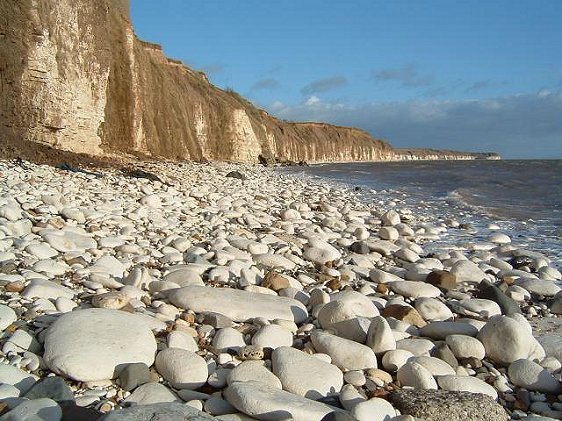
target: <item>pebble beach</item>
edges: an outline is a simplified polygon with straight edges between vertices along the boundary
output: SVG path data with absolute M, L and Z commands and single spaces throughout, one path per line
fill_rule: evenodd
M 364 201 L 353 188 L 295 176 L 252 165 L 142 162 L 142 171 L 128 173 L 109 168 L 81 170 L 5 160 L 0 165 L 0 420 L 311 420 L 405 421 L 410 420 L 562 420 L 562 279 L 559 264 L 540 252 L 522 247 L 493 224 L 480 230 L 472 243 L 466 239 L 472 235 L 462 219 L 439 220 L 428 211 L 419 215 L 391 200 Z M 462 238 L 462 244 L 444 243 L 449 238 Z

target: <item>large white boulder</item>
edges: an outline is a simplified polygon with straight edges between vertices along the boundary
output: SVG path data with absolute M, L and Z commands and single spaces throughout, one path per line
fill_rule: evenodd
M 46 364 L 51 370 L 60 375 L 79 381 L 95 381 L 111 379 L 117 376 L 120 369 L 127 364 L 138 362 L 143 362 L 150 367 L 154 361 L 156 346 L 156 341 L 152 332 L 145 320 L 137 315 L 116 310 L 94 308 L 65 313 L 50 326 L 45 336 L 44 353 L 43 357 Z
M 332 363 L 343 369 L 352 370 L 360 370 L 368 368 L 377 368 L 377 361 L 376 356 L 372 349 L 362 344 L 319 330 L 316 330 L 311 333 L 311 339 L 315 349 L 319 352 L 328 354 L 332 359 Z
M 495 316 L 490 318 L 484 327 L 478 333 L 477 338 L 484 346 L 487 357 L 500 364 L 507 365 L 519 359 L 526 359 L 532 357 L 542 359 L 545 355 L 544 351 L 542 347 L 533 336 L 527 323 L 523 320 L 513 318 L 509 316 Z
M 508 372 L 509 378 L 515 385 L 529 390 L 558 395 L 562 391 L 562 387 L 559 381 L 547 370 L 531 360 L 525 359 L 520 359 L 513 362 L 509 365 Z
M 195 389 L 203 385 L 207 381 L 208 373 L 207 365 L 204 359 L 192 351 L 176 348 L 168 348 L 159 352 L 156 357 L 155 364 L 157 370 L 174 388 L 183 389 Z
M 240 411 L 248 415 L 257 419 L 268 420 L 281 420 L 290 419 L 294 421 L 302 421 L 319 420 L 336 409 L 327 405 L 292 393 L 267 386 L 260 382 L 246 381 L 248 382 L 234 382 L 223 392 L 223 396 L 227 399 L 230 404 Z
M 339 368 L 332 364 L 326 362 L 317 357 L 306 354 L 301 351 L 291 347 L 282 347 L 276 349 L 272 355 L 272 368 L 273 372 L 281 381 L 283 389 L 301 396 L 316 400 L 326 396 L 338 394 L 343 384 L 343 373 Z
M 294 299 L 227 288 L 215 288 L 196 286 L 189 286 L 170 291 L 168 297 L 172 304 L 185 309 L 190 309 L 196 312 L 214 312 L 222 314 L 235 321 L 240 322 L 259 317 L 263 317 L 270 320 L 279 319 L 292 320 L 297 323 L 303 322 L 308 316 L 306 308 L 302 303 Z

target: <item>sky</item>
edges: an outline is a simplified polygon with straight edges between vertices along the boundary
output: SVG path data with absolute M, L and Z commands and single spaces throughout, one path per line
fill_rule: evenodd
M 167 56 L 183 61 L 189 67 L 206 72 L 211 82 L 220 88 L 234 90 L 278 118 L 295 121 L 321 121 L 360 128 L 396 147 L 427 147 L 468 151 L 496 151 L 506 158 L 562 158 L 562 0 L 425 0 L 196 0 L 130 0 L 132 25 L 141 39 L 161 44 Z

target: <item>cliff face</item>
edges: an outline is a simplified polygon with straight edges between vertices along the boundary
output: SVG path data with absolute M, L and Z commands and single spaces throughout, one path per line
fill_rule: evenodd
M 399 159 L 403 156 L 386 143 L 375 139 L 361 130 L 316 123 L 292 123 L 276 120 L 235 93 L 218 89 L 209 83 L 205 75 L 185 67 L 182 63 L 166 58 L 158 45 L 143 42 L 136 38 L 129 19 L 128 0 L 1 0 L 0 6 L 0 143 L 14 144 L 30 142 L 65 150 L 100 156 L 122 153 L 165 158 L 196 160 L 226 160 L 244 162 L 257 162 L 259 156 L 284 160 L 317 162 L 328 161 Z

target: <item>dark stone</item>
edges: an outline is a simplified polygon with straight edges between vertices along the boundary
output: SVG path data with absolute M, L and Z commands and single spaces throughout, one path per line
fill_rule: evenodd
M 505 294 L 501 289 L 487 281 L 483 280 L 479 285 L 476 297 L 483 299 L 487 299 L 496 302 L 499 306 L 502 312 L 502 314 L 507 315 L 512 314 L 521 313 L 520 307 L 517 302 Z
M 103 413 L 91 408 L 77 406 L 76 404 L 73 403 L 61 405 L 62 411 L 62 416 L 61 421 L 96 421 L 100 419 L 104 414 Z
M 227 172 L 226 177 L 239 179 L 241 180 L 245 180 L 246 178 L 246 176 L 240 172 L 238 171 L 232 171 L 228 173 Z
M 271 157 L 267 157 L 260 154 L 258 157 L 258 160 L 260 164 L 264 166 L 269 167 L 273 166 L 275 163 L 275 159 Z
M 184 404 L 173 402 L 171 403 L 161 403 L 146 405 L 139 405 L 119 410 L 112 411 L 100 418 L 100 421 L 205 421 L 214 420 L 216 419 L 196 409 Z
M 527 411 L 532 402 L 530 393 L 527 389 L 519 388 L 516 393 L 516 396 L 520 406 L 523 410 Z
M 132 363 L 127 365 L 121 372 L 118 377 L 119 383 L 122 388 L 127 391 L 130 391 L 141 385 L 151 382 L 153 378 L 148 366 L 144 363 Z
M 533 265 L 533 260 L 531 257 L 527 256 L 514 256 L 509 262 L 513 267 L 515 269 L 520 269 L 524 267 L 529 267 Z
M 74 398 L 73 393 L 62 377 L 55 376 L 53 377 L 46 377 L 34 385 L 24 396 L 29 399 L 49 398 L 59 403 L 70 402 L 74 402 Z
M 356 241 L 350 245 L 350 249 L 354 252 L 358 254 L 366 254 L 370 253 L 370 249 L 364 241 Z
M 471 224 L 469 223 L 463 223 L 459 224 L 458 228 L 464 230 L 468 230 L 472 228 Z
M 335 411 L 325 415 L 321 420 L 322 421 L 356 421 L 358 420 L 347 412 L 341 411 L 342 412 Z
M 62 163 L 56 165 L 56 168 L 66 171 L 71 172 L 79 173 L 83 173 L 88 175 L 92 175 L 98 178 L 102 177 L 104 175 L 103 174 L 82 169 L 82 168 L 74 166 L 68 163 Z
M 152 173 L 143 170 L 137 169 L 133 169 L 135 170 L 124 170 L 125 175 L 130 177 L 147 179 L 151 181 L 156 181 L 160 182 L 163 184 L 165 183 L 156 175 Z
M 505 421 L 510 418 L 504 408 L 488 395 L 461 391 L 427 390 L 408 390 L 404 389 L 395 391 L 390 394 L 390 400 L 395 408 L 399 410 L 403 415 L 410 415 L 424 419 L 434 421 Z
M 438 358 L 444 361 L 448 364 L 455 369 L 459 366 L 458 362 L 454 354 L 448 345 L 444 342 L 437 342 L 434 348 L 431 350 L 430 355 L 433 357 Z
M 10 260 L 0 263 L 0 273 L 9 274 L 14 272 L 17 270 L 18 266 L 13 260 Z
M 549 303 L 549 308 L 550 310 L 553 314 L 562 315 L 562 295 L 559 294 L 553 298 Z
M 457 283 L 456 276 L 447 271 L 441 270 L 434 270 L 427 275 L 425 282 L 431 284 L 440 288 L 444 290 L 451 290 L 457 288 Z
M 330 396 L 325 396 L 318 399 L 316 399 L 316 401 L 329 405 L 336 408 L 342 408 L 340 400 L 338 395 L 328 395 Z
M 231 327 L 233 325 L 233 321 L 226 316 L 219 313 L 211 312 L 207 312 L 202 314 L 202 318 L 201 323 L 207 325 L 209 325 L 216 329 Z
M 476 369 L 481 369 L 483 366 L 481 361 L 477 358 L 473 357 L 471 357 L 467 358 L 461 359 L 461 363 L 465 366 L 469 365 L 471 368 Z M 486 372 L 487 374 L 487 369 Z

